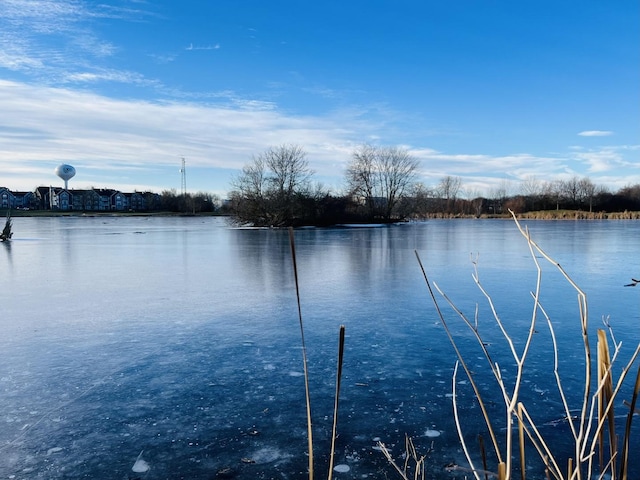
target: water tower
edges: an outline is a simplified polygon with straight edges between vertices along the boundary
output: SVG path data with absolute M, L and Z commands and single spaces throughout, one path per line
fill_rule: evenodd
M 55 168 L 55 172 L 57 176 L 64 180 L 65 184 L 65 190 L 69 189 L 68 188 L 68 180 L 75 176 L 76 172 L 74 167 L 66 164 L 62 164 Z

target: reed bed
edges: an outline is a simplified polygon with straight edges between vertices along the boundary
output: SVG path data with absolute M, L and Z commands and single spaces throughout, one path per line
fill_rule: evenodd
M 636 375 L 630 398 L 622 398 L 622 387 L 633 368 L 640 353 L 640 343 L 634 347 L 629 359 L 614 371 L 623 343 L 618 342 L 610 325 L 605 320 L 603 328 L 597 328 L 594 353 L 589 329 L 587 296 L 565 270 L 532 239 L 527 228 L 523 227 L 514 213 L 510 212 L 517 228 L 526 241 L 536 273 L 535 289 L 530 292 L 533 306 L 524 344 L 519 347 L 501 319 L 492 298 L 479 279 L 477 262 L 473 263 L 473 280 L 490 308 L 492 319 L 498 329 L 516 368 L 505 368 L 493 361 L 478 327 L 478 315 L 471 321 L 427 274 L 419 254 L 415 252 L 427 289 L 440 321 L 457 357 L 452 378 L 452 406 L 457 434 L 468 465 L 451 465 L 449 470 L 461 471 L 477 480 L 527 478 L 527 454 L 534 451 L 544 466 L 544 471 L 531 474 L 538 479 L 542 473 L 547 480 L 626 480 L 638 478 L 639 471 L 632 475 L 628 470 L 631 448 L 631 428 L 634 415 L 640 414 L 637 405 L 640 388 L 640 364 L 636 368 Z M 559 372 L 559 349 L 552 321 L 540 301 L 542 278 L 541 261 L 548 262 L 557 270 L 576 293 L 584 360 L 581 401 L 579 405 L 572 405 L 568 391 Z M 570 428 L 566 439 L 571 445 L 572 455 L 565 460 L 545 435 L 521 396 L 525 375 L 525 367 L 537 328 L 547 327 L 551 339 L 556 392 L 563 409 L 563 419 Z M 476 378 L 457 343 L 454 333 L 441 309 L 437 293 L 473 335 L 486 360 L 493 380 L 503 402 L 503 417 L 490 415 Z M 474 455 L 465 438 L 456 391 L 460 368 L 466 376 L 482 413 L 488 439 L 479 438 L 479 453 Z M 305 382 L 308 438 L 308 479 L 314 480 L 313 433 L 306 351 L 293 230 L 289 229 L 290 242 L 297 297 Z M 424 480 L 426 457 L 418 452 L 411 438 L 407 436 L 402 460 L 395 460 L 384 444 L 379 443 L 379 448 L 393 470 L 404 480 Z M 344 345 L 345 327 L 340 326 L 335 399 L 328 479 L 332 479 Z M 624 424 L 620 426 L 614 411 L 616 406 L 623 409 Z
M 503 323 L 491 297 L 480 281 L 475 261 L 473 279 L 489 306 L 495 323 L 500 330 L 505 347 L 510 353 L 515 365 L 515 370 L 505 369 L 492 359 L 478 327 L 478 317 L 471 321 L 435 283 L 430 281 L 420 257 L 416 254 L 429 293 L 441 322 L 457 357 L 452 380 L 453 409 L 457 432 L 470 472 L 476 480 L 492 477 L 504 480 L 518 477 L 523 480 L 527 478 L 526 453 L 530 445 L 544 464 L 546 479 L 565 480 L 626 479 L 635 478 L 628 471 L 632 422 L 640 389 L 640 365 L 638 365 L 630 401 L 620 398 L 621 387 L 632 369 L 640 352 L 640 343 L 634 347 L 629 359 L 616 375 L 613 368 L 621 352 L 622 342 L 617 342 L 613 331 L 607 322 L 597 332 L 595 359 L 593 354 L 588 322 L 588 307 L 586 295 L 561 266 L 539 246 L 511 211 L 514 222 L 526 241 L 537 273 L 535 288 L 530 294 L 533 302 L 532 313 L 524 345 L 519 348 Z M 584 353 L 583 391 L 581 404 L 576 408 L 570 404 L 568 392 L 559 373 L 559 350 L 552 322 L 540 301 L 542 278 L 541 259 L 555 267 L 577 294 L 579 319 Z M 569 426 L 573 455 L 564 462 L 552 444 L 545 437 L 524 401 L 520 400 L 525 374 L 524 369 L 536 329 L 546 324 L 552 340 L 555 381 L 558 395 L 564 411 L 564 419 Z M 476 379 L 458 346 L 453 331 L 441 310 L 435 290 L 473 335 L 482 351 L 504 403 L 504 418 L 499 419 L 490 416 Z M 456 389 L 459 369 L 464 371 L 480 407 L 489 438 L 489 452 L 481 448 L 482 469 L 478 466 L 465 439 L 464 430 L 459 420 L 460 406 L 457 401 Z M 617 425 L 613 406 L 622 404 L 624 408 L 624 426 Z M 499 441 L 498 420 L 506 426 Z M 487 472 L 487 456 L 496 468 Z

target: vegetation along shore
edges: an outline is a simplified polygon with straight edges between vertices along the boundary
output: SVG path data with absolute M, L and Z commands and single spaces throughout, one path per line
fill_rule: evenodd
M 111 189 L 70 189 L 58 187 L 39 187 L 33 192 L 14 192 L 0 186 L 0 210 L 11 210 L 13 215 L 175 214 L 188 215 L 204 214 L 229 215 L 236 224 L 266 227 L 326 226 L 349 223 L 390 223 L 433 218 L 509 218 L 508 210 L 525 219 L 640 219 L 640 184 L 626 186 L 615 192 L 593 183 L 589 178 L 574 176 L 553 181 L 542 181 L 529 176 L 516 187 L 508 181 L 484 195 L 463 186 L 461 178 L 446 175 L 433 187 L 419 181 L 420 162 L 404 148 L 363 145 L 353 151 L 344 173 L 344 185 L 339 194 L 315 182 L 303 147 L 285 144 L 266 150 L 252 159 L 232 181 L 227 200 L 206 192 L 193 193 L 171 189 L 160 193 L 146 192 L 125 193 Z

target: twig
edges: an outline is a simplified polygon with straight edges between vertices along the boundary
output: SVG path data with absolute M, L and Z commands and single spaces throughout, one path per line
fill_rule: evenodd
M 456 428 L 461 444 L 464 454 L 472 470 L 473 476 L 478 480 L 482 480 L 477 472 L 470 455 L 467 447 L 461 427 L 459 419 L 457 403 L 456 382 L 457 384 L 457 373 L 459 362 L 456 362 L 454 369 L 452 383 L 452 393 L 453 409 L 454 417 Z

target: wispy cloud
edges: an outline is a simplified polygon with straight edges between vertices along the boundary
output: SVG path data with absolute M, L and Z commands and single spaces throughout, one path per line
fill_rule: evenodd
M 583 131 L 578 133 L 579 136 L 590 137 L 601 137 L 614 135 L 612 131 L 596 130 L 586 130 L 588 131 Z
M 205 51 L 212 50 L 216 50 L 220 49 L 220 44 L 202 46 L 198 46 L 198 45 L 194 46 L 193 43 L 189 43 L 191 44 L 185 48 L 185 50 L 190 51 L 197 51 L 201 50 Z
M 625 154 L 631 151 L 637 151 L 640 146 L 609 146 L 596 149 L 584 149 L 576 150 L 571 156 L 579 162 L 587 164 L 587 174 L 602 174 L 605 172 L 614 172 L 620 169 L 626 169 L 630 172 L 636 172 L 640 171 L 640 162 L 630 162 L 625 159 Z
M 120 70 L 96 69 L 94 71 L 88 72 L 77 72 L 69 73 L 58 79 L 62 83 L 93 83 L 103 81 L 150 86 L 155 86 L 159 84 L 152 80 L 147 79 L 139 73 Z
M 76 79 L 85 82 L 89 77 L 94 81 L 101 79 L 108 79 L 103 72 L 106 68 L 113 72 L 115 68 L 107 63 L 119 48 L 99 35 L 91 23 L 97 18 L 104 18 L 137 21 L 145 16 L 145 12 L 141 10 L 117 8 L 102 4 L 92 5 L 74 0 L 1 0 L 0 5 L 0 67 L 28 75 L 35 80 L 52 84 L 57 81 L 72 81 Z M 110 75 L 119 81 L 125 81 L 136 77 L 124 71 L 124 75 Z
M 158 64 L 168 64 L 174 61 L 178 58 L 178 55 L 174 53 L 162 54 L 155 54 L 153 53 L 148 56 L 155 60 Z
M 429 149 L 412 149 L 411 153 L 422 161 L 423 169 L 423 176 L 427 179 L 427 183 L 436 184 L 445 176 L 451 175 L 475 179 L 475 185 L 486 192 L 488 188 L 494 188 L 507 177 L 514 181 L 520 181 L 532 176 L 543 179 L 550 179 L 565 172 L 568 159 L 560 155 L 539 156 L 523 153 L 497 156 L 482 154 L 451 154 Z

